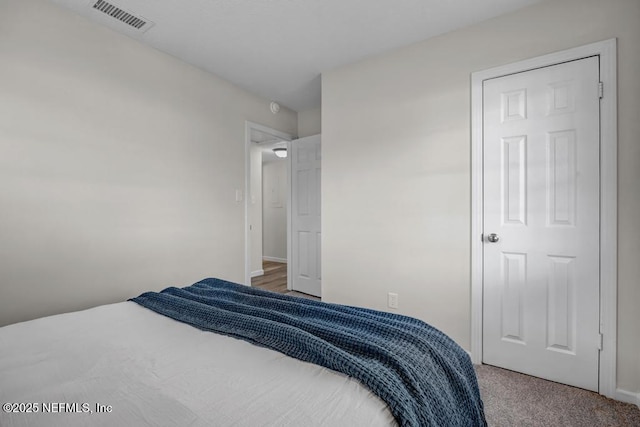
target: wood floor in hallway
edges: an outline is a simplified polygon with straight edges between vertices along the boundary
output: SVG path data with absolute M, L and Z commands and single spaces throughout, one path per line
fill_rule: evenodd
M 252 287 L 258 287 L 267 290 L 279 293 L 288 293 L 287 284 L 287 264 L 270 261 L 263 261 L 263 265 L 264 275 L 252 278 Z
M 274 292 L 300 297 L 317 300 L 321 299 L 311 295 L 289 290 L 287 288 L 287 264 L 270 261 L 263 261 L 263 265 L 264 275 L 252 278 L 252 287 L 256 287 Z

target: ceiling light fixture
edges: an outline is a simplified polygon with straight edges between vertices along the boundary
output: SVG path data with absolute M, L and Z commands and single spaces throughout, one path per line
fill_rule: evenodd
M 287 149 L 285 148 L 274 148 L 273 151 L 277 157 L 282 158 L 286 158 L 287 156 Z

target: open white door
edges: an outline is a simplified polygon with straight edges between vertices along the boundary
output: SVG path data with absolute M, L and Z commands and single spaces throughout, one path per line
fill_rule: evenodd
M 484 169 L 483 362 L 597 392 L 599 375 L 600 207 L 600 135 L 599 62 L 596 56 L 484 81 L 483 87 Z
M 291 278 L 291 286 L 293 290 L 321 297 L 321 214 L 321 199 L 320 195 L 321 185 L 321 141 L 320 134 L 291 141 L 291 227 L 291 253 L 289 274 Z

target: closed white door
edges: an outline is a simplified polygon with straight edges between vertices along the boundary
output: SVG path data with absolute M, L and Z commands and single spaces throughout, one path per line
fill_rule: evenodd
M 599 331 L 599 65 L 597 56 L 485 81 L 483 85 L 484 214 L 483 237 L 484 258 L 483 297 L 483 363 L 492 365 L 591 390 L 598 391 Z
M 321 186 L 321 142 L 320 135 L 316 135 L 291 141 L 291 152 L 292 230 L 291 244 L 292 248 L 291 273 L 292 277 L 291 284 L 293 290 L 321 297 L 321 249 L 321 199 L 320 194 Z

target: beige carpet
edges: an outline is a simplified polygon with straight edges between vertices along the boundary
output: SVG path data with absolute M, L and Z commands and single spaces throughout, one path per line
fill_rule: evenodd
M 475 367 L 477 374 L 488 423 L 492 427 L 527 427 L 531 426 L 550 427 L 594 427 L 619 426 L 640 427 L 640 410 L 637 406 L 608 399 L 596 393 L 536 378 L 510 371 L 485 365 Z

